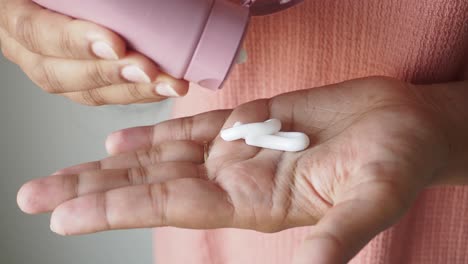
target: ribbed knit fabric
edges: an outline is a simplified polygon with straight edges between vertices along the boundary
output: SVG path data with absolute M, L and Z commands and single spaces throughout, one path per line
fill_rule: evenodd
M 187 97 L 177 102 L 175 116 L 184 116 L 215 109 L 234 107 L 245 102 L 298 89 L 309 88 L 365 76 L 385 75 L 416 83 L 432 83 L 453 81 L 468 77 L 468 0 L 306 0 L 300 6 L 272 16 L 254 18 L 245 46 L 249 54 L 249 63 L 237 67 L 222 91 L 216 93 L 198 88 L 193 88 Z M 440 187 L 426 190 L 419 198 L 406 216 L 392 228 L 378 235 L 351 263 L 468 263 L 468 187 Z M 251 264 L 289 264 L 296 249 L 307 234 L 308 228 L 296 228 L 276 234 L 263 234 L 251 231 L 229 229 L 206 231 L 196 231 L 162 227 L 155 232 L 156 264 Z

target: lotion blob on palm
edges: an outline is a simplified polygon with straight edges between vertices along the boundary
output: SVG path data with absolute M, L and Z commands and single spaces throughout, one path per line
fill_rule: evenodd
M 308 148 L 310 144 L 310 139 L 306 134 L 299 132 L 280 132 L 282 125 L 280 120 L 276 119 L 271 119 L 264 122 L 244 124 L 240 122 L 235 123 L 233 127 L 222 130 L 220 135 L 223 140 L 228 141 L 234 141 L 244 139 L 246 144 L 252 146 L 268 149 L 290 152 L 295 152 L 302 151 Z

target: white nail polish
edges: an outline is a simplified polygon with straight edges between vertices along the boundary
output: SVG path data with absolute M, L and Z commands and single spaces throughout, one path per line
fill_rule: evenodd
M 168 84 L 166 83 L 158 83 L 156 87 L 156 91 L 159 95 L 167 97 L 180 97 L 180 96 L 175 90 L 175 89 Z
M 117 54 L 110 45 L 106 43 L 101 41 L 97 41 L 92 44 L 92 50 L 94 54 L 100 58 L 108 60 L 118 60 L 119 58 Z
M 149 76 L 141 69 L 137 66 L 133 65 L 128 65 L 130 66 L 126 66 L 123 68 L 121 73 L 123 78 L 124 78 L 128 81 L 136 83 L 151 83 L 151 80 Z
M 52 218 L 50 224 L 50 230 L 55 233 L 58 234 L 62 234 L 63 232 L 63 231 L 60 227 L 59 229 L 59 224 L 57 222 L 54 218 Z

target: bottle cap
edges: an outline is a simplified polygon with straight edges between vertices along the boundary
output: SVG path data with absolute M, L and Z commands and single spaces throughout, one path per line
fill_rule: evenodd
M 215 1 L 198 44 L 185 74 L 184 79 L 189 80 L 198 84 L 203 87 L 216 90 L 221 88 L 235 62 L 242 45 L 243 40 L 246 33 L 250 18 L 250 12 L 248 8 L 228 1 Z

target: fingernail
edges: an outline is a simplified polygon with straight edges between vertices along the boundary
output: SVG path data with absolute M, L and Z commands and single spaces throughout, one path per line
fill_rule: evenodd
M 151 80 L 149 76 L 141 69 L 137 66 L 133 65 L 128 65 L 130 66 L 125 66 L 122 70 L 122 77 L 131 82 L 138 83 L 151 83 Z
M 156 91 L 159 95 L 167 97 L 180 97 L 180 96 L 174 89 L 172 86 L 166 83 L 158 83 L 156 87 Z
M 121 134 L 117 132 L 115 132 L 108 136 L 105 142 L 105 146 L 106 150 L 109 155 L 113 155 L 117 153 L 116 148 L 117 150 L 117 146 L 116 141 L 117 143 L 120 139 L 121 141 Z
M 59 223 L 57 223 L 57 221 L 55 217 L 52 217 L 51 219 L 50 226 L 50 230 L 55 233 L 58 234 L 63 234 L 63 230 L 59 227 Z
M 114 50 L 110 45 L 106 43 L 101 41 L 97 41 L 92 44 L 92 50 L 95 55 L 103 59 L 110 60 L 118 60 L 119 58 L 117 54 Z
M 55 225 L 51 223 L 50 226 L 50 230 L 55 233 L 57 233 L 55 230 Z

